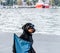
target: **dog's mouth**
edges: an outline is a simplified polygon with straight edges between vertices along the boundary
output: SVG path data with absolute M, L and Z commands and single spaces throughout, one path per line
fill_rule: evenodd
M 29 33 L 34 33 L 35 31 L 36 30 L 31 28 L 29 29 L 28 30 Z

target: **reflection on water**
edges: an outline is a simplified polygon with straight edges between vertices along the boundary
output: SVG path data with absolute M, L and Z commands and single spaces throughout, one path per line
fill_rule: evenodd
M 60 34 L 59 31 L 60 33 L 60 9 L 43 9 L 29 8 L 19 8 L 21 9 L 17 8 L 19 9 L 0 9 L 0 31 L 7 31 L 16 32 L 20 32 L 21 30 L 21 26 L 26 23 L 29 22 L 33 23 L 34 25 L 35 23 L 36 32 L 46 33 L 55 34 Z

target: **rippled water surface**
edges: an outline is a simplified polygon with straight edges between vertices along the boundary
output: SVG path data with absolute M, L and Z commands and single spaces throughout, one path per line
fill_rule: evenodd
M 43 9 L 29 8 L 16 8 L 18 9 L 14 8 L 16 9 L 0 9 L 0 31 L 4 31 L 13 32 L 21 32 L 21 29 L 22 25 L 23 25 L 28 22 L 30 22 L 34 24 L 36 29 L 36 32 L 45 33 L 55 34 L 59 34 L 60 36 L 60 9 Z

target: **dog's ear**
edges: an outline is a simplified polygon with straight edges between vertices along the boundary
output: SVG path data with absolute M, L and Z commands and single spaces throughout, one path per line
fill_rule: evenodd
M 22 28 L 24 30 L 26 26 L 27 25 L 23 25 Z
M 24 29 L 24 26 L 22 26 L 22 29 Z

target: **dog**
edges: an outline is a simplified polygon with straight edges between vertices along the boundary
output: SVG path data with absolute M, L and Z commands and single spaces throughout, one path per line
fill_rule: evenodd
M 23 32 L 19 38 L 20 38 L 31 43 L 31 46 L 29 51 L 27 52 L 30 53 L 36 53 L 32 46 L 33 44 L 32 32 L 33 34 L 35 31 L 34 25 L 31 23 L 26 23 L 23 27 L 22 25 Z M 13 46 L 13 53 L 16 53 L 15 44 Z

